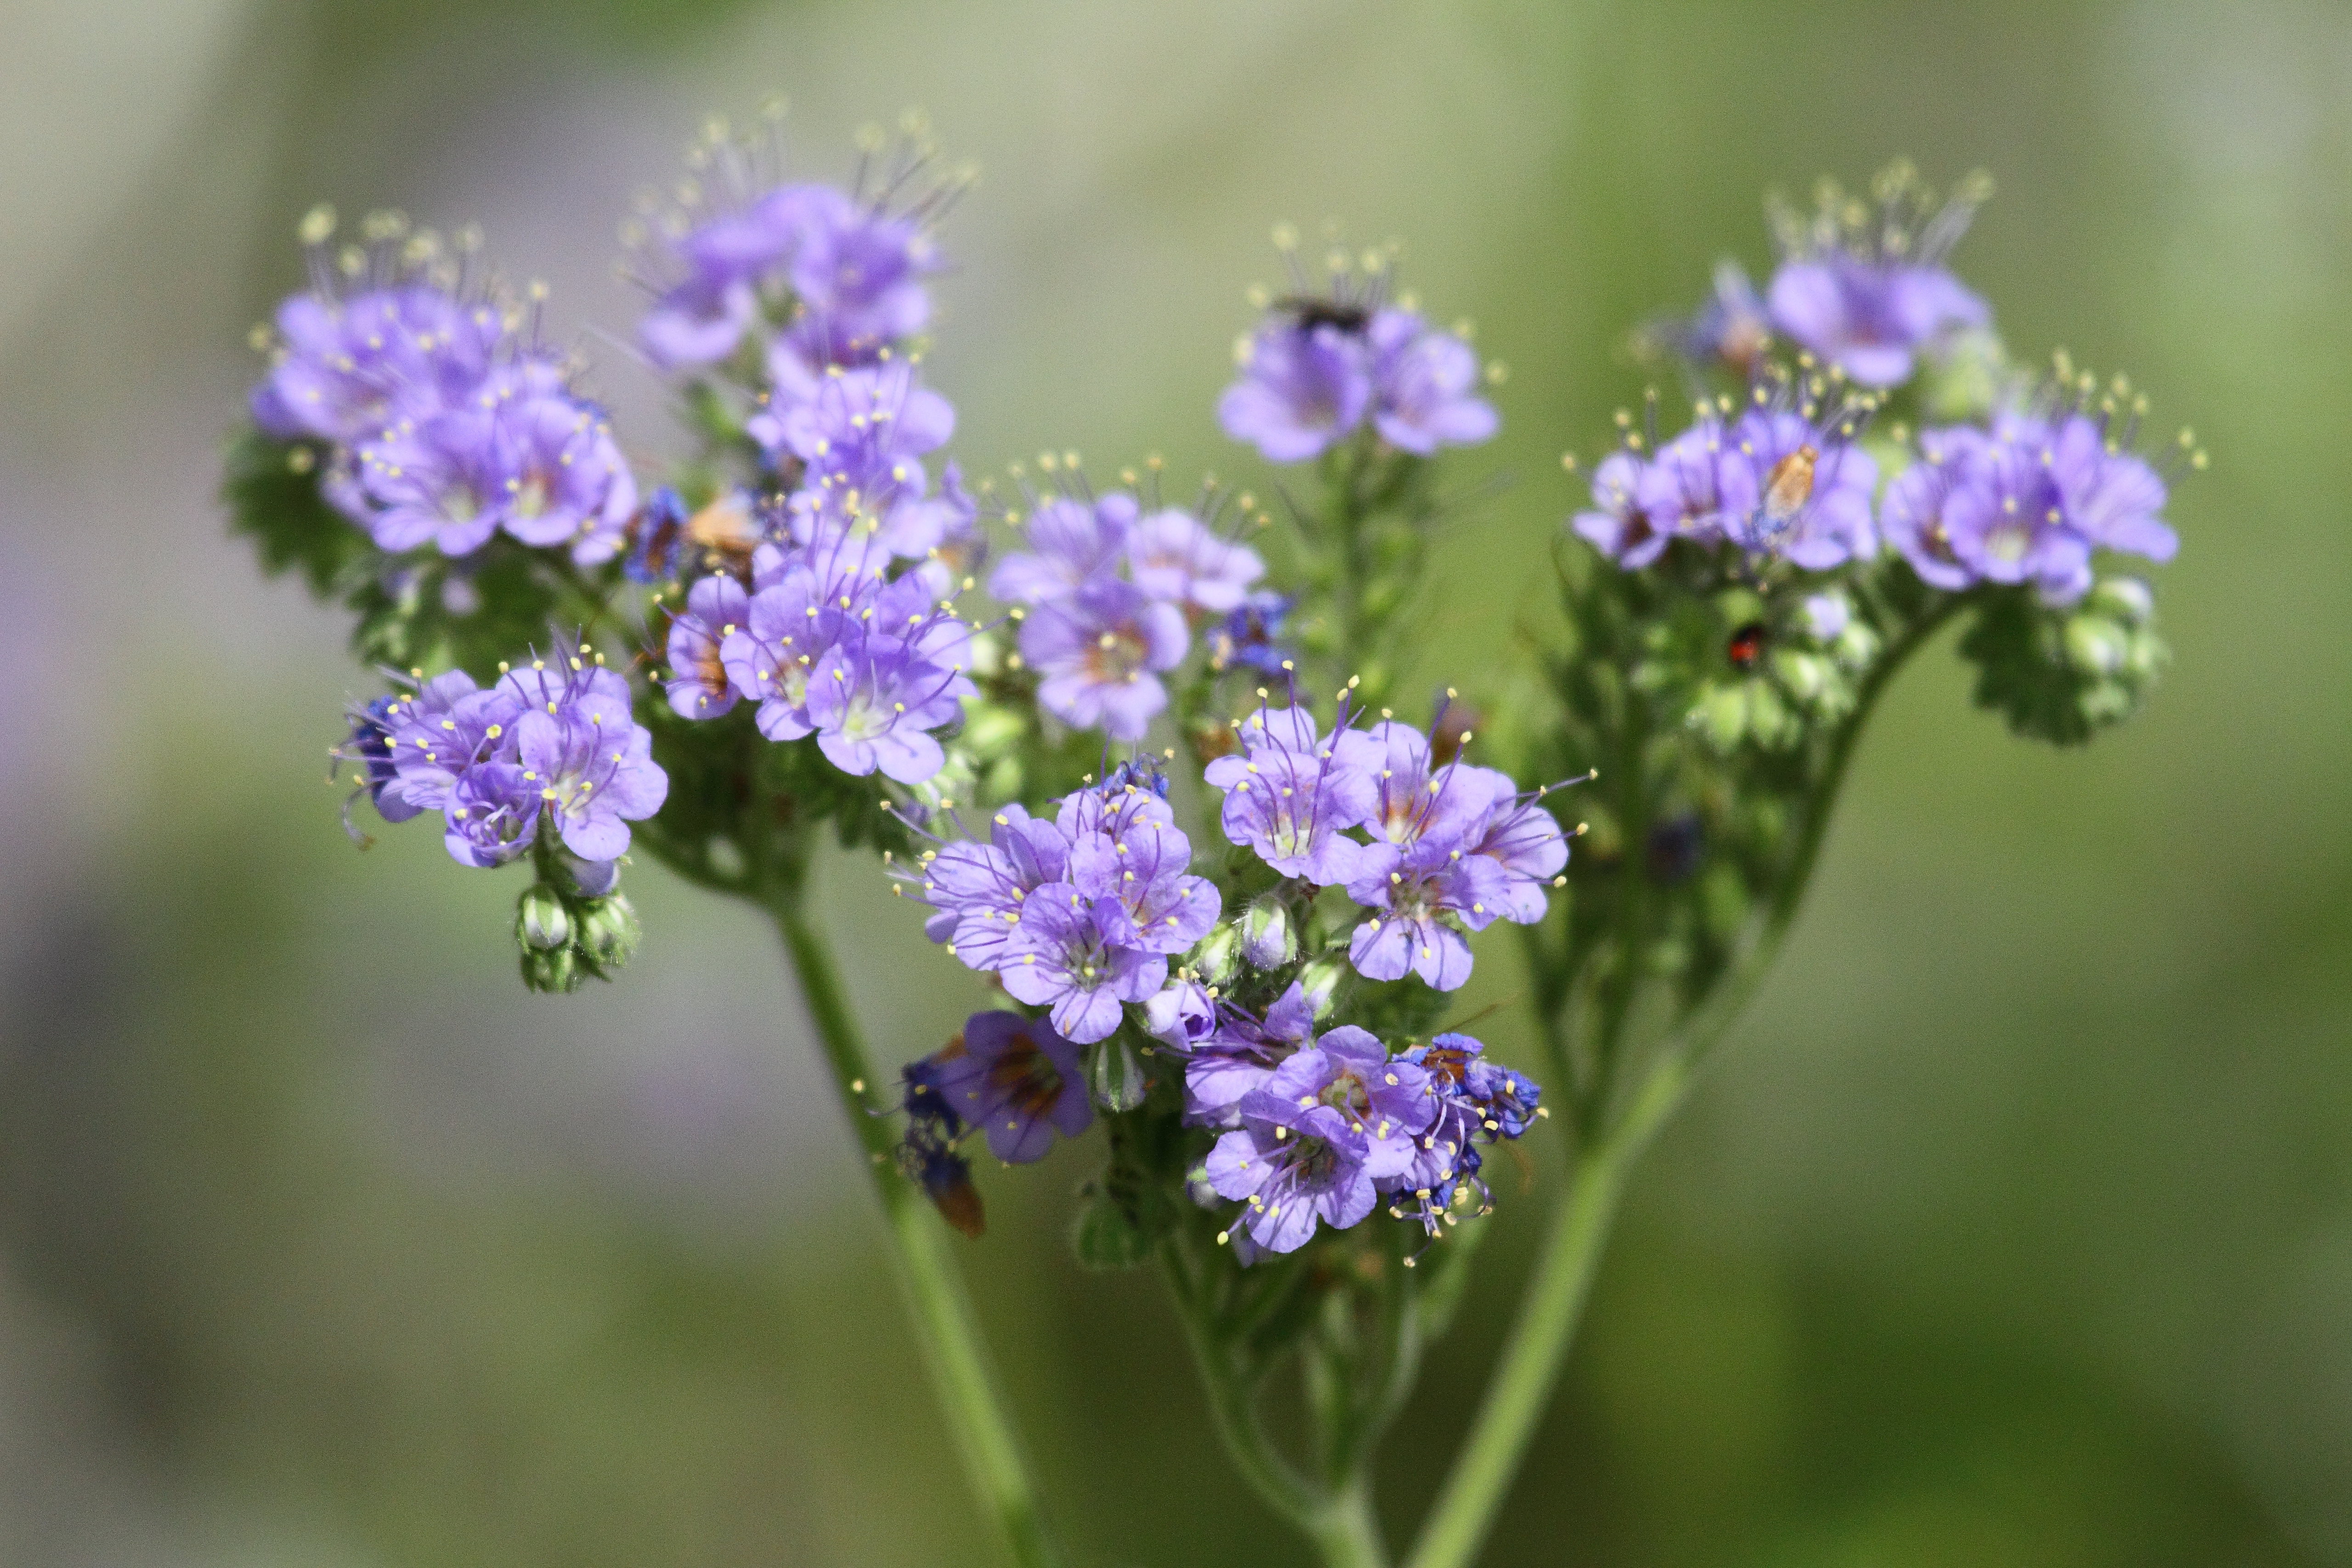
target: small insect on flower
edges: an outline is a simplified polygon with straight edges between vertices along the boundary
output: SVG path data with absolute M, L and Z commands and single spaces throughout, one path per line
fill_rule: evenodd
M 1361 333 L 1368 328 L 1372 318 L 1371 301 L 1297 295 L 1276 298 L 1271 309 L 1289 314 L 1297 329 L 1306 331 L 1326 326 L 1349 333 Z
M 1767 523 L 1783 525 L 1797 515 L 1811 497 L 1819 449 L 1809 442 L 1777 461 L 1768 474 L 1763 506 Z
M 1752 670 L 1759 661 L 1768 643 L 1768 627 L 1761 622 L 1749 622 L 1738 628 L 1728 639 L 1726 649 L 1727 658 L 1735 668 L 1743 672 Z

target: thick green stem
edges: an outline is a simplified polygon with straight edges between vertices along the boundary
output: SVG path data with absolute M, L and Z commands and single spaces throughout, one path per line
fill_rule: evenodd
M 955 1264 L 946 1253 L 940 1222 L 894 1163 L 894 1135 L 887 1120 L 870 1114 L 864 1089 L 875 1077 L 829 948 L 821 933 L 804 918 L 803 889 L 796 883 L 775 895 L 772 905 L 831 1073 L 885 1212 L 896 1272 L 937 1394 L 980 1502 L 1000 1531 L 1011 1560 L 1022 1568 L 1058 1568 L 1065 1559 L 1045 1528 L 1020 1446 L 1010 1423 Z
M 1302 1522 L 1322 1557 L 1326 1568 L 1387 1568 L 1389 1559 L 1365 1482 L 1360 1476 Z
M 1602 1139 L 1580 1150 L 1537 1269 L 1473 1427 L 1409 1563 L 1409 1568 L 1466 1568 L 1475 1559 L 1550 1396 L 1606 1241 L 1627 1170 L 1649 1137 L 1684 1094 L 1689 1079 L 1678 1057 L 1663 1057 L 1622 1121 Z

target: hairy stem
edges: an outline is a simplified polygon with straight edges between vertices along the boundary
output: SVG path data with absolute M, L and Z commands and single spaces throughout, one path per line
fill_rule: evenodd
M 895 1139 L 887 1121 L 870 1114 L 864 1090 L 875 1074 L 845 996 L 835 959 L 822 933 L 805 918 L 804 888 L 796 877 L 771 899 L 772 910 L 846 1115 L 884 1209 L 896 1274 L 943 1414 L 955 1436 L 972 1488 L 1018 1568 L 1058 1568 L 1066 1560 L 1046 1529 L 1021 1447 L 1007 1415 L 956 1266 L 946 1252 L 940 1225 L 913 1184 L 900 1175 L 893 1159 Z

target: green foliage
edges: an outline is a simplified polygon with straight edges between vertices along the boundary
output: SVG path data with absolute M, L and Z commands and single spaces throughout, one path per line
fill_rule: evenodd
M 253 540 L 265 572 L 272 577 L 298 571 L 315 595 L 323 598 L 344 593 L 371 575 L 381 554 L 366 534 L 326 503 L 318 489 L 322 450 L 313 443 L 279 441 L 248 426 L 228 443 L 221 498 L 229 513 L 231 531 Z
M 2053 608 L 2042 605 L 2028 587 L 1984 589 L 1976 617 L 1960 642 L 1960 653 L 1979 667 L 1973 699 L 1980 706 L 2001 714 L 2015 732 L 2060 745 L 2082 744 L 2098 731 L 2134 714 L 2170 656 L 2152 625 L 2152 598 L 2137 579 L 2119 578 L 2103 582 L 2077 606 Z

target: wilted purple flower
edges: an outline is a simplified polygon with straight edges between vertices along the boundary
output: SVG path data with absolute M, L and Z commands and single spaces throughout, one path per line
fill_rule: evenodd
M 1079 1046 L 1044 1022 L 1003 1010 L 973 1014 L 962 1030 L 962 1052 L 941 1060 L 935 1074 L 939 1094 L 967 1121 L 984 1131 L 992 1154 L 1007 1163 L 1026 1163 L 1044 1157 L 1057 1131 L 1063 1137 L 1077 1137 L 1092 1124 L 1093 1112 L 1084 1080 Z
M 1480 370 L 1474 352 L 1461 338 L 1431 326 L 1415 312 L 1391 307 L 1376 311 L 1366 333 L 1372 360 L 1372 421 L 1382 438 L 1399 449 L 1426 457 L 1442 445 L 1475 445 L 1492 438 L 1499 425 L 1494 407 L 1475 394 Z
M 1167 693 L 1157 674 L 1181 663 L 1190 641 L 1181 614 L 1174 605 L 1150 600 L 1138 588 L 1118 580 L 1098 580 L 1061 600 L 1041 605 L 1022 624 L 1020 653 L 1042 678 L 1037 696 L 1042 706 L 1062 721 L 1078 728 L 1100 727 L 1114 741 L 1141 740 L 1152 718 L 1167 705 Z
M 1397 1216 L 1415 1218 L 1434 1237 L 1454 1205 L 1458 1188 L 1466 1184 L 1478 1194 L 1485 1209 L 1485 1187 L 1477 1174 L 1484 1162 L 1477 1144 L 1521 1137 L 1538 1112 L 1541 1089 L 1529 1079 L 1485 1058 L 1481 1042 L 1463 1034 L 1441 1034 L 1428 1045 L 1403 1052 L 1399 1059 L 1424 1068 L 1435 1104 L 1433 1119 L 1417 1140 L 1415 1157 L 1406 1168 L 1381 1184 L 1387 1190 L 1416 1199 L 1414 1209 L 1392 1208 Z
M 1049 1007 L 1055 1029 L 1084 1045 L 1105 1038 L 1119 1026 L 1122 1002 L 1142 1002 L 1163 986 L 1167 974 L 1166 956 L 1122 945 L 1108 928 L 1121 923 L 1067 881 L 1045 883 L 1024 900 L 1019 920 L 1007 942 L 999 975 L 1007 991 L 1023 1003 Z
M 357 788 L 352 800 L 365 793 L 381 817 L 391 824 L 410 820 L 424 809 L 392 790 L 401 776 L 393 756 L 391 724 L 395 721 L 403 698 L 394 695 L 381 696 L 350 710 L 351 729 L 346 742 L 333 752 L 338 759 L 358 763 Z M 344 816 L 345 827 L 356 838 L 363 837 L 350 823 L 347 801 Z
M 1653 526 L 1640 499 L 1645 470 L 1643 461 L 1631 451 L 1619 451 L 1603 459 L 1593 472 L 1591 486 L 1593 509 L 1576 514 L 1570 524 L 1577 533 L 1627 570 L 1637 570 L 1653 563 L 1670 543 L 1673 534 Z
M 1211 612 L 1230 612 L 1242 605 L 1251 584 L 1265 574 L 1264 562 L 1253 549 L 1219 537 L 1192 513 L 1172 507 L 1143 516 L 1127 535 L 1126 547 L 1131 581 L 1149 596 Z
M 1116 572 L 1140 510 L 1132 496 L 1113 491 L 1090 502 L 1072 497 L 1053 496 L 1039 502 L 1025 530 L 1029 549 L 1006 555 L 991 577 L 988 590 L 995 598 L 1010 604 L 1042 605 L 1060 600 L 1092 584 L 1110 578 Z
M 1378 912 L 1355 929 L 1349 946 L 1349 960 L 1360 973 L 1378 981 L 1394 981 L 1412 972 L 1437 990 L 1456 990 L 1468 980 L 1474 961 L 1458 925 L 1477 931 L 1501 915 L 1511 888 L 1497 860 L 1466 853 L 1458 842 L 1425 837 L 1404 848 L 1377 843 L 1363 854 L 1357 877 L 1347 885 L 1350 899 Z
M 1724 528 L 1733 542 L 1752 552 L 1776 553 L 1805 570 L 1826 571 L 1851 560 L 1869 560 L 1877 553 L 1878 542 L 1871 508 L 1878 474 L 1875 460 L 1852 442 L 1850 420 L 1832 415 L 1826 427 L 1793 410 L 1759 410 L 1744 415 L 1732 428 L 1731 438 L 1753 471 L 1756 503 L 1746 514 L 1727 514 Z
M 1261 590 L 1251 593 L 1209 636 L 1209 655 L 1212 668 L 1221 670 L 1239 666 L 1270 677 L 1282 675 L 1285 662 L 1292 660 L 1292 653 L 1280 643 L 1292 601 L 1289 596 L 1269 590 Z
M 1313 458 L 1356 428 L 1363 421 L 1373 397 L 1371 351 L 1361 329 L 1322 321 L 1307 321 L 1279 314 L 1268 318 L 1244 344 L 1239 355 L 1243 374 L 1223 392 L 1217 408 L 1221 425 L 1230 438 L 1255 445 L 1270 462 L 1289 463 Z

